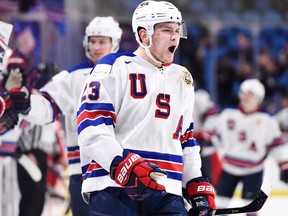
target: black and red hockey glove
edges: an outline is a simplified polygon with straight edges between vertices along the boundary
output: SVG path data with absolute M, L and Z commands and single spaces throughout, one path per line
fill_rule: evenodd
M 160 195 L 166 193 L 165 188 L 163 185 L 158 184 L 153 176 L 163 176 L 161 177 L 167 176 L 167 173 L 159 168 L 157 165 L 145 162 L 143 158 L 136 154 L 127 152 L 129 151 L 123 151 L 123 157 L 116 156 L 112 162 L 110 169 L 110 175 L 113 180 L 118 184 L 122 186 L 130 198 L 138 201 L 143 200 L 148 197 L 152 195 Z
M 18 114 L 14 108 L 10 96 L 8 92 L 1 92 L 1 98 L 3 101 L 1 100 L 1 112 L 3 112 L 0 118 L 0 133 L 3 134 L 9 130 L 12 129 L 17 125 L 18 121 Z
M 202 177 L 198 177 L 191 180 L 187 183 L 186 188 L 190 203 L 192 207 L 189 211 L 189 215 L 192 216 L 211 216 L 213 215 L 215 210 L 216 210 L 215 197 L 214 187 L 210 184 L 207 178 Z
M 10 90 L 10 95 L 13 105 L 15 109 L 18 113 L 27 114 L 28 114 L 31 108 L 30 99 L 30 94 L 29 90 L 25 87 L 15 87 Z
M 7 131 L 14 128 L 17 124 L 19 119 L 18 116 L 18 115 L 13 108 L 5 111 L 4 113 L 0 118 L 0 131 Z M 2 133 L 4 132 L 0 132 Z

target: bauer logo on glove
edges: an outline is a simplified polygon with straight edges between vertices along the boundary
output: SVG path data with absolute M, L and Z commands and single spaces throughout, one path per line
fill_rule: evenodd
M 166 172 L 162 170 L 155 164 L 145 162 L 143 158 L 137 154 L 131 153 L 125 150 L 123 152 L 123 157 L 116 156 L 112 162 L 110 169 L 110 175 L 113 180 L 118 184 L 122 186 L 130 198 L 134 200 L 143 200 L 148 197 L 152 195 L 161 195 L 166 194 L 165 188 L 162 184 L 158 184 L 156 180 L 167 176 Z

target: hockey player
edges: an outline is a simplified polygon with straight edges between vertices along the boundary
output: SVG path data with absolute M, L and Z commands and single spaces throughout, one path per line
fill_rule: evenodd
M 39 94 L 31 94 L 31 109 L 28 115 L 22 117 L 33 123 L 40 124 L 47 124 L 56 120 L 60 114 L 65 115 L 65 124 L 69 169 L 70 178 L 69 183 L 69 190 L 71 198 L 71 207 L 73 216 L 83 216 L 88 215 L 88 205 L 82 200 L 81 191 L 82 178 L 80 162 L 78 142 L 77 141 L 77 129 L 76 112 L 78 99 L 87 76 L 96 62 L 105 55 L 118 50 L 122 32 L 117 21 L 116 21 L 111 17 L 95 17 L 86 28 L 83 43 L 88 60 L 72 67 L 70 69 L 62 71 L 58 74 L 40 90 Z
M 216 188 L 217 194 L 217 206 L 221 207 L 227 207 L 236 187 L 239 182 L 243 182 L 242 198 L 248 202 L 255 198 L 259 191 L 261 186 L 265 159 L 269 155 L 274 156 L 281 170 L 281 180 L 287 182 L 288 178 L 288 162 L 287 158 L 288 150 L 288 145 L 283 141 L 277 120 L 268 114 L 260 111 L 259 109 L 264 98 L 265 92 L 263 84 L 256 79 L 247 79 L 240 85 L 239 94 L 239 109 L 234 109 L 226 108 L 218 116 L 213 116 L 206 121 L 203 127 L 208 139 L 222 152 L 223 156 L 222 160 L 223 170 L 220 176 L 219 182 Z M 256 215 L 256 213 L 250 213 L 249 215 Z
M 193 112 L 194 94 L 193 79 L 187 69 L 172 62 L 181 37 L 185 37 L 185 28 L 180 11 L 172 4 L 165 1 L 144 1 L 135 9 L 132 19 L 132 28 L 139 46 L 137 50 L 133 53 L 110 54 L 101 59 L 96 65 L 88 78 L 79 103 L 78 118 L 78 126 L 80 153 L 83 175 L 82 192 L 85 200 L 89 205 L 90 215 L 127 215 L 131 216 L 146 215 L 188 215 L 182 196 L 182 187 L 191 205 L 190 215 L 211 215 L 216 207 L 214 201 L 214 187 L 202 176 L 201 169 L 200 146 L 193 136 Z
M 193 117 L 195 126 L 194 131 L 194 135 L 201 145 L 201 137 L 201 133 L 198 134 L 202 127 L 204 122 L 211 116 L 218 114 L 219 110 L 215 103 L 212 100 L 208 92 L 201 88 L 197 87 L 197 83 L 195 86 L 195 97 Z M 214 185 L 217 183 L 219 175 L 221 171 L 221 165 L 218 154 L 215 150 L 215 148 L 210 146 L 202 145 L 201 148 L 202 170 L 203 175 L 209 178 L 210 182 Z M 211 155 L 211 150 L 213 152 Z

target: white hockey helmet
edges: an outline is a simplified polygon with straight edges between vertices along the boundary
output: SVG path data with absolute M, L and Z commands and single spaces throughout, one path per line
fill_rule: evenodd
M 116 52 L 118 51 L 121 38 L 122 34 L 122 30 L 119 26 L 119 24 L 113 17 L 109 16 L 105 17 L 101 17 L 97 16 L 89 23 L 87 27 L 86 26 L 85 35 L 83 41 L 83 45 L 85 49 L 86 56 L 90 59 L 92 58 L 89 52 L 88 47 L 88 41 L 90 36 L 103 36 L 110 37 L 112 41 L 112 47 L 111 52 Z
M 261 104 L 264 99 L 265 95 L 265 88 L 263 84 L 257 79 L 247 79 L 241 83 L 239 91 L 239 95 L 244 92 L 250 92 L 258 98 L 258 104 Z
M 172 22 L 179 23 L 180 27 L 180 38 L 187 38 L 187 31 L 185 23 L 182 21 L 182 17 L 181 13 L 172 3 L 164 1 L 144 1 L 138 5 L 133 14 L 132 21 L 132 28 L 137 42 L 143 47 L 143 45 L 139 37 L 138 31 L 140 27 L 146 29 L 149 36 L 151 37 L 154 33 L 154 28 L 155 24 L 159 23 L 168 22 Z M 150 45 L 151 47 L 151 42 Z

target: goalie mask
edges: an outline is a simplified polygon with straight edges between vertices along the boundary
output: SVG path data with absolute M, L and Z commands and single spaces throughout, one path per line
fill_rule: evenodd
M 155 1 L 144 1 L 136 8 L 133 14 L 132 21 L 132 27 L 136 40 L 140 46 L 144 48 L 147 55 L 153 60 L 157 62 L 151 54 L 149 49 L 152 43 L 152 36 L 154 33 L 154 26 L 159 23 L 170 22 L 178 23 L 180 27 L 180 38 L 187 38 L 187 29 L 185 24 L 182 20 L 182 16 L 180 11 L 170 2 L 162 1 L 157 2 Z M 140 27 L 146 29 L 150 42 L 148 46 L 142 43 L 138 33 Z
M 92 60 L 92 55 L 91 57 L 88 47 L 89 36 L 101 36 L 110 37 L 112 42 L 112 47 L 111 52 L 117 52 L 119 48 L 119 45 L 122 34 L 122 31 L 120 27 L 118 22 L 114 20 L 114 18 L 110 16 L 106 17 L 99 17 L 97 16 L 91 21 L 87 27 L 86 26 L 85 35 L 83 41 L 83 45 L 85 49 L 85 53 L 88 58 Z

